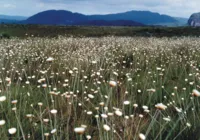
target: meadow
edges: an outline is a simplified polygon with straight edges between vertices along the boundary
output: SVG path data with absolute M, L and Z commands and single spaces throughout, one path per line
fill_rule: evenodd
M 196 37 L 174 37 L 170 38 L 166 37 L 161 38 L 129 37 L 68 37 L 60 36 L 56 38 L 42 38 L 36 37 L 4 39 L 0 39 L 0 135 L 2 140 L 30 139 L 35 140 L 87 140 L 91 139 L 96 140 L 175 140 L 186 139 L 191 140 L 198 140 L 200 136 L 200 91 L 200 38 Z
M 48 37 L 53 38 L 61 36 L 59 35 L 65 36 L 72 37 L 70 36 L 81 37 L 103 37 L 108 36 L 129 37 L 179 37 L 185 37 L 183 36 L 192 37 L 199 37 L 200 35 L 200 28 L 196 28 L 188 26 L 178 27 L 153 26 L 133 27 L 135 26 L 81 26 L 61 26 L 39 25 L 33 25 L 11 24 L 0 24 L 0 37 L 3 36 L 3 38 L 18 37 L 18 38 L 37 37 Z

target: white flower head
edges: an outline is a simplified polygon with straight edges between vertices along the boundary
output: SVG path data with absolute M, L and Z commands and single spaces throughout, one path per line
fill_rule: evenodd
M 117 86 L 117 82 L 115 81 L 109 81 L 109 85 L 112 87 L 116 87 Z
M 52 109 L 50 112 L 53 114 L 57 114 L 57 110 L 56 109 Z
M 163 120 L 167 121 L 165 122 L 170 122 L 172 120 L 168 117 L 164 117 Z
M 130 101 L 124 101 L 124 105 L 129 105 L 130 103 Z
M 86 136 L 87 140 L 90 140 L 92 137 L 89 135 Z
M 6 100 L 6 96 L 1 96 L 0 98 L 0 102 L 2 102 Z
M 91 99 L 95 98 L 94 97 L 94 95 L 90 94 L 88 94 L 88 97 Z
M 146 138 L 147 137 L 143 134 L 141 133 L 140 132 L 139 137 L 141 140 L 145 140 Z
M 78 134 L 83 134 L 85 132 L 85 128 L 83 127 L 78 127 L 74 129 L 74 132 Z
M 103 118 L 107 118 L 109 116 L 106 114 L 101 114 L 102 119 Z
M 2 126 L 6 123 L 5 120 L 0 120 L 0 126 Z
M 123 114 L 120 110 L 116 110 L 115 113 L 117 116 L 122 116 Z
M 52 57 L 48 57 L 50 58 L 46 58 L 48 59 L 45 61 L 50 62 L 54 61 L 54 58 Z
M 162 103 L 159 103 L 155 105 L 156 108 L 160 110 L 164 110 L 168 107 Z
M 8 129 L 9 134 L 13 135 L 14 134 L 16 133 L 17 129 L 15 128 L 12 128 Z
M 110 129 L 111 129 L 108 125 L 104 124 L 103 127 L 105 131 L 110 131 Z
M 192 95 L 198 97 L 200 96 L 200 92 L 197 90 L 195 88 L 192 92 Z
M 51 134 L 52 134 L 56 133 L 57 129 L 53 129 L 51 132 Z

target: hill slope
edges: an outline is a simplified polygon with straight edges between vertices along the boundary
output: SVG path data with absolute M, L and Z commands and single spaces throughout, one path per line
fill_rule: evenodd
M 86 21 L 78 22 L 73 25 L 77 25 L 92 26 L 145 26 L 144 24 L 129 20 L 114 20 L 110 21 L 104 20 L 88 20 Z
M 28 17 L 18 16 L 14 16 L 4 15 L 0 15 L 0 19 L 13 20 L 19 21 L 22 20 L 26 20 L 27 18 Z
M 98 20 L 96 19 L 107 20 L 117 20 L 121 19 L 126 20 L 131 20 L 139 22 L 145 24 L 150 25 L 160 23 L 169 23 L 176 22 L 178 21 L 174 19 L 174 18 L 167 15 L 160 15 L 159 13 L 155 13 L 148 11 L 129 11 L 127 12 L 114 14 L 102 15 L 93 15 L 89 16 L 90 19 L 94 19 Z
M 4 15 L 0 15 L 0 23 L 17 23 L 22 20 L 26 20 L 27 18 L 28 17 L 18 16 L 12 16 Z
M 62 25 L 62 24 L 65 25 L 75 24 L 73 23 L 87 20 L 87 16 L 77 13 L 73 13 L 69 11 L 61 10 L 49 10 L 47 11 L 41 12 L 37 14 L 32 16 L 26 20 L 24 21 L 23 22 L 23 23 L 34 24 L 44 24 L 55 25 L 53 24 Z
M 47 10 L 49 11 L 44 11 L 32 16 L 26 20 L 21 23 L 30 24 L 38 24 L 59 25 L 102 25 L 102 26 L 110 24 L 114 26 L 119 25 L 119 26 L 124 25 L 130 26 L 147 25 L 154 25 L 160 23 L 176 23 L 177 21 L 172 17 L 165 15 L 160 15 L 159 13 L 155 13 L 147 11 L 132 11 L 121 13 L 114 14 L 100 15 L 86 15 L 78 13 L 73 13 L 69 11 L 61 10 Z

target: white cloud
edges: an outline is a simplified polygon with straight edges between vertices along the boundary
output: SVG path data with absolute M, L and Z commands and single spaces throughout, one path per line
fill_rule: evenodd
M 0 2 L 0 6 L 1 8 L 4 4 L 5 7 L 0 9 L 0 13 L 8 13 L 15 14 L 17 11 L 17 14 L 26 15 L 30 16 L 41 11 L 42 11 L 50 9 L 62 9 L 85 14 L 98 14 L 115 13 L 128 11 L 133 10 L 147 10 L 155 12 L 158 12 L 162 14 L 167 14 L 172 16 L 185 17 L 189 17 L 192 13 L 196 12 L 200 12 L 199 5 L 200 5 L 200 1 L 198 0 L 143 0 L 19 0 L 21 1 L 15 0 L 9 0 L 9 4 L 7 4 L 7 0 L 1 0 Z M 6 11 L 6 7 L 10 9 Z M 13 10 L 9 10 L 12 9 L 13 7 Z
M 200 3 L 200 1 L 198 0 L 147 0 L 36 0 L 44 3 L 50 7 L 54 6 L 56 10 L 56 8 L 61 8 L 63 7 L 64 9 L 82 13 L 87 14 L 97 14 L 114 13 L 132 10 L 147 10 L 155 12 L 158 12 L 162 14 L 166 14 L 174 16 L 186 17 L 190 16 L 193 12 L 197 12 L 200 11 L 199 7 Z
M 16 5 L 12 4 L 3 4 L 3 6 L 1 7 L 6 8 L 16 8 Z

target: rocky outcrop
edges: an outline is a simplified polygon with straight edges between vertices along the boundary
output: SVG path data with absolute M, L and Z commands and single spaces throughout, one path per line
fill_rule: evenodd
M 188 25 L 195 27 L 200 27 L 200 11 L 199 13 L 195 13 L 191 15 L 188 21 Z

